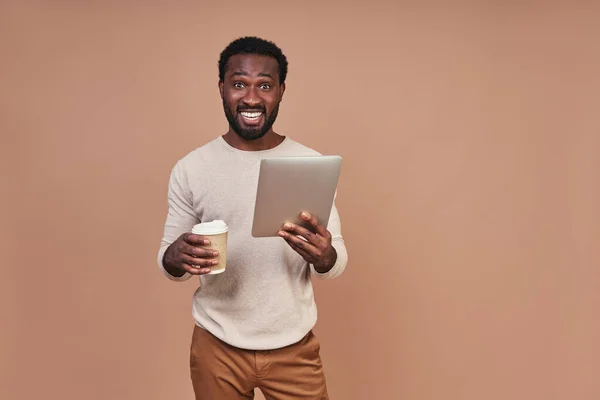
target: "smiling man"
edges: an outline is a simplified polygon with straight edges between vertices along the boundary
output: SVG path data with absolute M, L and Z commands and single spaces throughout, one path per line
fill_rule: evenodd
M 192 151 L 176 163 L 171 172 L 168 190 L 168 212 L 157 262 L 168 279 L 182 281 L 198 275 L 199 286 L 193 296 L 192 311 L 195 322 L 190 349 L 191 380 L 197 399 L 253 399 L 255 388 L 260 388 L 267 400 L 328 399 L 325 377 L 320 355 L 320 345 L 312 330 L 317 320 L 317 311 L 310 277 L 329 279 L 339 276 L 347 265 L 347 252 L 342 235 L 339 215 L 334 203 L 327 229 L 309 214 L 303 217 L 313 225 L 312 232 L 295 225 L 282 227 L 280 237 L 259 239 L 250 236 L 260 160 L 266 156 L 318 155 L 320 153 L 272 130 L 285 90 L 288 63 L 286 57 L 274 43 L 255 37 L 244 37 L 231 42 L 220 54 L 218 87 L 229 128 L 227 132 Z M 196 223 L 220 219 L 229 225 L 226 272 L 217 275 L 208 274 L 210 266 L 217 262 L 219 255 L 199 245 L 208 243 L 208 238 L 190 233 Z

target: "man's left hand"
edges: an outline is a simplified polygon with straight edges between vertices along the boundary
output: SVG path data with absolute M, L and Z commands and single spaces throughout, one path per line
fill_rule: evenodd
M 309 263 L 313 265 L 318 272 L 323 273 L 329 271 L 333 266 L 337 259 L 337 253 L 331 244 L 331 234 L 323 225 L 318 222 L 317 218 L 306 213 L 302 213 L 301 217 L 306 221 L 314 228 L 314 232 L 295 224 L 287 222 L 279 233 L 293 249 Z

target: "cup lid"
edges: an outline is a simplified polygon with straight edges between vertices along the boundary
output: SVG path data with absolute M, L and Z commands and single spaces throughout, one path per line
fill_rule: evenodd
M 227 224 L 221 220 L 213 220 L 215 221 L 200 223 L 195 225 L 192 230 L 192 233 L 196 234 L 205 235 L 218 234 L 222 233 L 227 232 L 228 228 Z

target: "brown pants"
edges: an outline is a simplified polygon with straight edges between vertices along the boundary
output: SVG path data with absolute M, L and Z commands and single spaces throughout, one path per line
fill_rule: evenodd
M 235 348 L 223 342 L 202 328 L 194 326 L 190 352 L 190 364 L 191 378 L 196 400 L 254 399 L 254 388 L 259 388 L 267 400 L 295 400 L 299 399 L 316 400 L 328 400 L 328 396 L 322 363 L 319 355 L 320 345 L 312 331 L 297 343 L 280 349 L 265 351 L 254 351 Z

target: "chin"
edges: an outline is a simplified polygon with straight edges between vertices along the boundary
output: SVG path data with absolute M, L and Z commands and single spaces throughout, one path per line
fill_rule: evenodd
M 255 131 L 250 132 L 242 130 L 236 130 L 236 133 L 242 138 L 246 140 L 251 141 L 259 139 L 263 137 L 268 132 L 257 131 L 259 132 L 253 132 Z

